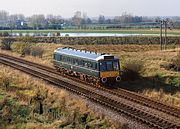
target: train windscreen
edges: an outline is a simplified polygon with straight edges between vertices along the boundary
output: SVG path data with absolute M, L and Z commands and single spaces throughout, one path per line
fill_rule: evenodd
M 100 62 L 100 71 L 115 71 L 119 70 L 119 65 L 118 61 L 102 61 L 104 62 Z

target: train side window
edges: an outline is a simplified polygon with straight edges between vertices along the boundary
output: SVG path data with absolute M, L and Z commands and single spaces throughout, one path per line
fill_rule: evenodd
M 71 64 L 73 64 L 73 58 L 70 59 Z
M 95 70 L 97 70 L 97 63 L 95 63 Z
M 58 61 L 60 60 L 60 55 L 56 54 L 54 54 L 54 59 Z
M 85 61 L 83 59 L 82 64 L 82 66 L 85 66 Z
M 82 66 L 82 60 L 79 59 L 78 61 L 78 65 L 81 66 Z
M 64 63 L 64 56 L 61 57 L 61 58 Z
M 69 64 L 70 62 L 70 57 L 67 57 L 67 60 Z
M 93 69 L 93 65 L 92 62 L 88 62 L 88 68 Z
M 88 67 L 88 62 L 84 61 L 84 67 Z
M 62 55 L 59 55 L 59 61 L 63 60 L 62 59 Z
M 78 61 L 79 60 L 75 59 L 75 65 L 78 65 Z
M 96 68 L 96 63 L 94 62 L 91 63 L 91 68 L 95 70 Z

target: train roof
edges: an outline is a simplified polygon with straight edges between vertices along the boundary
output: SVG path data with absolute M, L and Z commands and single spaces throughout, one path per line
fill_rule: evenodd
M 66 55 L 73 56 L 86 59 L 96 61 L 107 59 L 118 59 L 117 57 L 111 56 L 113 55 L 102 53 L 104 54 L 93 52 L 83 50 L 79 50 L 71 48 L 64 47 L 66 48 L 59 48 L 54 51 L 56 53 L 62 54 Z

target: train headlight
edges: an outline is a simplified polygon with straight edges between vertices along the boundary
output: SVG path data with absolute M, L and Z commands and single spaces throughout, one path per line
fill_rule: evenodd
M 107 78 L 103 78 L 101 79 L 102 83 L 106 83 L 107 82 Z
M 121 81 L 121 77 L 119 76 L 116 77 L 116 82 L 120 82 Z

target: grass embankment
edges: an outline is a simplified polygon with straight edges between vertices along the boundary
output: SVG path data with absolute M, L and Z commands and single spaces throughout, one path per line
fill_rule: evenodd
M 64 91 L 60 89 L 47 84 L 45 82 L 41 81 L 21 72 L 14 70 L 11 68 L 0 65 L 0 124 L 0 128 L 5 129 L 11 129 L 9 128 L 16 129 L 21 129 L 23 128 L 30 129 L 34 128 L 39 129 L 55 129 L 60 128 L 69 129 L 73 128 L 82 129 L 89 128 L 108 129 L 106 128 L 113 129 L 121 127 L 117 124 L 116 127 L 103 116 L 96 114 L 89 110 L 86 104 L 83 100 L 78 100 L 78 98 L 74 98 Z
M 79 49 L 83 49 L 92 51 L 110 53 L 119 57 L 120 57 L 121 61 L 121 66 L 123 67 L 127 64 L 134 62 L 134 64 L 141 64 L 142 68 L 140 69 L 139 73 L 141 77 L 139 79 L 123 81 L 120 86 L 129 90 L 135 91 L 141 93 L 154 99 L 156 99 L 173 105 L 180 106 L 180 72 L 176 72 L 171 70 L 167 70 L 163 68 L 160 67 L 161 64 L 167 64 L 173 62 L 177 55 L 177 52 L 180 51 L 180 46 L 176 45 L 176 49 L 171 49 L 164 51 L 160 51 L 159 49 L 159 45 L 72 45 L 69 47 L 73 47 Z M 35 62 L 44 64 L 52 67 L 52 55 L 54 50 L 59 47 L 68 46 L 68 45 L 55 44 L 51 44 L 45 43 L 47 44 L 38 43 L 40 44 L 35 44 L 37 45 L 44 49 L 44 54 L 42 58 L 37 58 L 30 56 L 26 56 L 25 58 L 27 59 Z M 13 55 L 18 55 L 14 52 Z M 11 52 L 7 52 L 11 54 L 13 54 Z
M 114 33 L 129 34 L 159 34 L 160 32 L 160 30 L 158 29 L 117 29 L 119 30 L 115 29 L 110 29 L 98 30 L 86 29 L 88 30 L 78 29 L 68 29 L 64 30 L 12 30 L 13 33 L 45 33 L 54 32 L 69 33 Z M 174 30 L 168 30 L 167 33 L 171 35 L 180 35 L 180 30 L 176 29 Z M 0 32 L 7 32 L 11 33 L 11 30 L 0 30 Z

